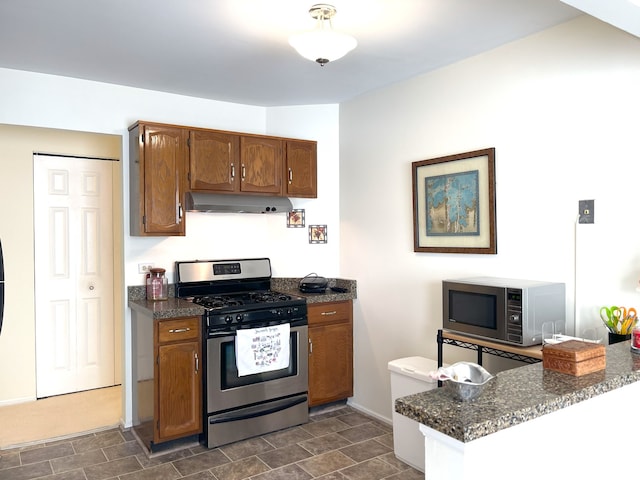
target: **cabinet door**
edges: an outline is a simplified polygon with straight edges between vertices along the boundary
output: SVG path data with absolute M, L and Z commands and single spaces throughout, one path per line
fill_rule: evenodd
M 282 140 L 274 138 L 260 137 L 240 137 L 241 182 L 240 189 L 243 192 L 282 195 L 283 153 Z
M 352 305 L 351 301 L 341 302 L 313 304 L 308 305 L 309 329 L 309 405 L 314 406 L 344 399 L 353 396 L 353 343 L 352 320 Z
M 190 162 L 189 181 L 190 189 L 196 191 L 223 192 L 235 192 L 238 188 L 240 175 L 239 154 L 239 136 L 222 132 L 196 130 L 190 132 L 189 142 Z
M 163 345 L 158 346 L 157 399 L 156 406 L 158 412 L 154 415 L 156 420 L 156 441 L 160 442 L 185 436 L 201 433 L 202 429 L 202 416 L 200 358 L 200 343 L 196 341 Z
M 183 201 L 186 172 L 186 148 L 187 130 L 175 127 L 153 126 L 143 126 L 143 156 L 141 167 L 144 178 L 143 200 L 144 204 L 144 215 L 142 220 L 145 234 L 170 234 L 185 235 Z
M 286 143 L 286 192 L 287 196 L 313 198 L 317 198 L 317 143 L 309 141 L 298 141 L 288 140 Z

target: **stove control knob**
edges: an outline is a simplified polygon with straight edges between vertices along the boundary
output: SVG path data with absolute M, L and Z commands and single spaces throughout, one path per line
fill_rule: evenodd
M 233 319 L 231 315 L 227 315 L 226 317 L 225 315 L 225 322 L 228 324 L 232 323 Z
M 242 322 L 243 318 L 243 315 L 241 314 L 237 314 L 236 319 L 237 322 Z

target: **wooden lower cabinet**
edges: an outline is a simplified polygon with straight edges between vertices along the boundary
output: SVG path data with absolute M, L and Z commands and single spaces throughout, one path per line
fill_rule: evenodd
M 202 433 L 202 417 L 201 330 L 200 317 L 187 317 L 183 318 L 156 321 L 154 325 L 154 351 L 156 360 L 154 370 L 154 444 L 183 437 Z
M 337 302 L 308 304 L 309 368 L 309 403 L 311 407 L 344 399 L 353 396 L 353 323 L 352 300 Z

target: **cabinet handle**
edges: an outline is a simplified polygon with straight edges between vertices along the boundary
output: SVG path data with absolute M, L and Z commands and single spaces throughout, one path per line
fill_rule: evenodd
M 199 361 L 198 354 L 196 353 L 194 354 L 195 360 L 195 372 L 198 373 L 199 369 Z
M 241 169 L 241 179 L 244 180 L 246 175 L 246 169 L 244 164 L 242 164 Z
M 310 355 L 312 354 L 313 346 L 311 339 L 308 339 L 308 345 L 309 349 L 308 354 Z
M 337 311 L 333 310 L 335 311 L 321 312 L 321 315 L 326 316 L 334 315 L 337 314 Z
M 177 187 L 175 193 L 176 203 L 176 207 L 177 223 L 181 223 L 182 217 L 182 207 L 180 199 L 180 188 L 179 186 L 181 185 L 180 178 L 180 172 L 176 170 L 176 183 Z
M 292 182 L 292 168 L 289 168 L 288 171 L 288 181 L 290 185 Z
M 235 166 L 232 162 L 231 164 L 231 179 L 233 180 L 235 177 Z
M 169 333 L 182 333 L 190 331 L 190 328 L 186 327 L 188 328 L 171 329 L 170 328 Z

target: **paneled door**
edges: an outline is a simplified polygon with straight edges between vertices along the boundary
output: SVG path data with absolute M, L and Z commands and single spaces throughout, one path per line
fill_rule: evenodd
M 112 161 L 108 160 L 42 155 L 34 155 L 34 200 L 36 339 L 37 398 L 115 385 L 113 288 L 112 187 Z

